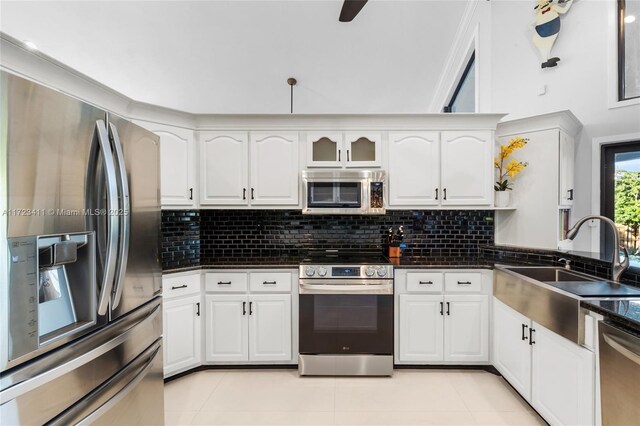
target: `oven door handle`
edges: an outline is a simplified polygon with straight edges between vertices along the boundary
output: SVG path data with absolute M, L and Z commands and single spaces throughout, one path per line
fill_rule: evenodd
M 362 294 L 393 295 L 393 284 L 391 283 L 386 284 L 364 285 L 334 285 L 328 284 L 316 285 L 301 283 L 299 285 L 299 294 Z

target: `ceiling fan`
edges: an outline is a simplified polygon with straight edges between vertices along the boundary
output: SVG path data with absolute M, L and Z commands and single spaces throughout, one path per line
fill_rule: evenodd
M 362 9 L 364 7 L 368 0 L 344 0 L 344 1 L 339 18 L 339 22 L 351 22 Z

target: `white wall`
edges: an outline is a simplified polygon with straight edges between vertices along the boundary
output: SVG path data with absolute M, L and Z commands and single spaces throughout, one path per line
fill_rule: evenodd
M 610 93 L 615 85 L 615 66 L 610 66 L 615 59 L 615 0 L 576 0 L 568 13 L 562 17 L 562 27 L 552 54 L 561 58 L 558 67 L 541 69 L 539 56 L 531 41 L 535 2 L 519 0 L 495 0 L 477 7 L 470 21 L 477 24 L 480 29 L 479 45 L 480 55 L 489 55 L 490 73 L 479 75 L 477 83 L 481 88 L 479 94 L 482 112 L 509 112 L 506 120 L 570 109 L 585 126 L 578 140 L 576 155 L 575 194 L 576 199 L 573 216 L 577 218 L 589 213 L 599 213 L 599 187 L 591 185 L 599 180 L 599 161 L 592 162 L 593 147 L 603 140 L 611 141 L 625 139 L 616 135 L 640 134 L 640 103 L 610 109 Z M 575 249 L 586 250 L 592 247 L 591 237 L 585 234 L 576 240 Z M 456 44 L 464 47 L 475 34 L 468 31 Z M 460 48 L 451 63 L 460 63 L 464 52 Z M 452 85 L 456 78 L 455 73 L 449 72 L 448 82 Z M 489 36 L 482 33 L 482 28 L 491 27 Z M 597 244 L 596 229 L 593 229 L 593 244 Z M 544 86 L 546 94 L 539 96 L 538 91 Z M 448 87 L 448 83 L 442 82 L 441 87 Z M 439 98 L 439 104 L 447 96 Z
M 609 31 L 615 31 L 615 25 L 611 25 L 609 13 L 614 0 L 601 1 L 581 0 L 575 2 L 569 12 L 562 17 L 562 28 L 552 54 L 561 58 L 558 67 L 541 69 L 537 50 L 532 46 L 530 25 L 534 16 L 532 2 L 524 1 L 492 1 L 492 47 L 492 110 L 497 111 L 510 111 L 508 119 L 567 109 L 571 110 L 584 125 L 576 150 L 575 203 L 573 219 L 592 212 L 592 180 L 599 170 L 594 170 L 592 164 L 592 139 L 616 135 L 640 132 L 640 104 L 618 108 L 609 109 L 609 80 L 614 79 L 616 75 L 609 75 Z M 590 242 L 576 240 L 576 248 L 587 249 Z M 546 86 L 546 95 L 538 96 L 538 91 L 542 86 Z

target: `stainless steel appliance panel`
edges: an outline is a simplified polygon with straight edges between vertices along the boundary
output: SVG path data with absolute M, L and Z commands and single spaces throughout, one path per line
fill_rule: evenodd
M 301 354 L 298 358 L 300 375 L 329 376 L 391 376 L 393 373 L 393 355 L 307 355 Z
M 156 342 L 160 343 L 159 337 L 162 330 L 161 296 L 147 305 L 127 316 L 92 334 L 21 367 L 4 372 L 0 379 L 0 424 L 6 425 L 21 424 L 43 424 L 50 421 L 83 399 L 89 393 L 105 382 L 111 377 L 124 371 L 123 367 L 137 358 Z M 154 407 L 162 406 L 162 396 Z M 162 392 L 161 382 L 157 389 Z M 163 377 L 160 369 L 159 378 Z
M 87 165 L 97 119 L 102 121 L 106 115 L 104 111 L 59 92 L 5 72 L 1 72 L 2 90 L 2 121 L 3 135 L 7 140 L 1 145 L 6 148 L 8 209 L 17 211 L 7 217 L 7 237 L 17 237 L 87 231 L 82 212 L 85 207 L 85 186 L 89 171 Z
M 120 117 L 110 114 L 108 119 L 110 126 L 110 138 L 117 134 L 122 150 L 128 183 L 128 190 L 130 210 L 120 217 L 124 221 L 121 225 L 126 231 L 123 239 L 129 242 L 128 252 L 121 256 L 117 267 L 122 273 L 117 272 L 112 301 L 112 318 L 117 318 L 145 303 L 161 292 L 160 239 L 160 196 L 159 192 L 160 176 L 159 139 L 156 135 Z M 116 160 L 119 155 L 115 152 Z
M 598 326 L 599 332 L 599 351 L 602 424 L 606 426 L 613 426 L 637 424 L 640 419 L 640 404 L 636 401 L 640 391 L 640 337 L 633 335 L 604 322 L 599 322 Z
M 558 292 L 543 284 L 519 274 L 497 267 L 494 271 L 494 282 L 493 286 L 494 296 L 507 305 L 550 330 L 576 343 L 581 344 L 580 300 Z

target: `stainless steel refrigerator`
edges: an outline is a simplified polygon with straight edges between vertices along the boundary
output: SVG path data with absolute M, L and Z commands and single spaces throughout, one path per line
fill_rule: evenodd
M 0 305 L 0 424 L 91 424 L 154 425 L 163 423 L 162 324 L 161 273 L 160 264 L 159 141 L 157 136 L 113 114 L 51 89 L 6 72 L 1 72 L 0 139 Z

